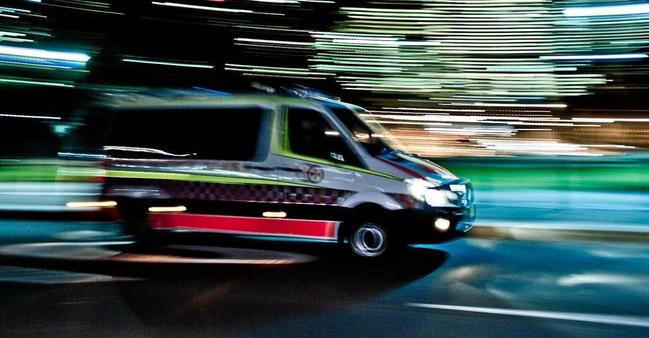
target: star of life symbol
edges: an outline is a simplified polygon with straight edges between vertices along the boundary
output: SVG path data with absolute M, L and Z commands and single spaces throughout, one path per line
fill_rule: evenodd
M 319 166 L 314 166 L 316 165 L 312 166 L 308 166 L 305 171 L 307 180 L 313 183 L 318 183 L 322 181 L 324 177 L 324 170 Z

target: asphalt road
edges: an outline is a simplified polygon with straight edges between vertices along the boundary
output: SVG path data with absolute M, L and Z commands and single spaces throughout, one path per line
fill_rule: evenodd
M 6 241 L 0 248 L 0 336 L 111 336 L 330 337 L 649 337 L 649 244 L 594 241 L 532 241 L 466 238 L 442 245 L 416 247 L 389 261 L 371 264 L 351 260 L 326 246 L 272 243 L 254 246 L 265 251 L 186 245 L 152 250 L 134 248 L 124 241 L 63 243 L 55 238 L 42 238 L 32 244 L 34 237 L 24 236 L 22 240 Z

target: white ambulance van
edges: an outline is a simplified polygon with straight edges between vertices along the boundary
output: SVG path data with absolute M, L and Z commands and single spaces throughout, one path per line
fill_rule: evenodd
M 104 186 L 100 205 L 117 209 L 138 241 L 146 241 L 158 234 L 179 232 L 216 233 L 230 236 L 331 242 L 346 247 L 351 254 L 362 257 L 380 257 L 410 243 L 433 243 L 447 240 L 467 232 L 475 219 L 473 190 L 469 181 L 455 176 L 435 163 L 393 149 L 386 141 L 386 135 L 369 126 L 359 116 L 363 108 L 330 99 L 272 95 L 134 95 L 99 106 L 87 114 L 101 123 L 92 133 L 103 141 L 96 147 L 102 151 L 96 154 L 66 152 L 68 157 L 102 158 Z

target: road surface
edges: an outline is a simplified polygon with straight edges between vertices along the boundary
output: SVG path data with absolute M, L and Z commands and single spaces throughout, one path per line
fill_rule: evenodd
M 18 235 L 10 242 L 8 230 L 0 249 L 0 336 L 112 336 L 316 337 L 649 337 L 649 244 L 594 241 L 557 241 L 466 238 L 442 245 L 417 246 L 393 260 L 376 264 L 367 264 L 351 260 L 327 246 L 271 243 L 260 246 L 265 251 L 191 245 L 179 245 L 153 250 L 136 248 L 119 238 L 109 242 L 85 242 L 73 237 L 81 235 L 78 224 L 55 223 L 62 232 L 50 238 L 42 234 Z M 94 224 L 87 234 L 103 234 Z

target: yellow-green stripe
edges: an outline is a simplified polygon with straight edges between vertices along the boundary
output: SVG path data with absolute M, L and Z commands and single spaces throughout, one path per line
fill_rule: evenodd
M 186 173 L 162 172 L 132 171 L 123 170 L 106 170 L 106 177 L 113 178 L 151 179 L 174 180 L 179 180 L 191 182 L 221 183 L 224 184 L 254 184 L 277 185 L 286 186 L 309 187 L 314 187 L 311 185 L 292 183 L 267 179 L 263 179 L 240 177 L 209 175 L 188 174 Z

